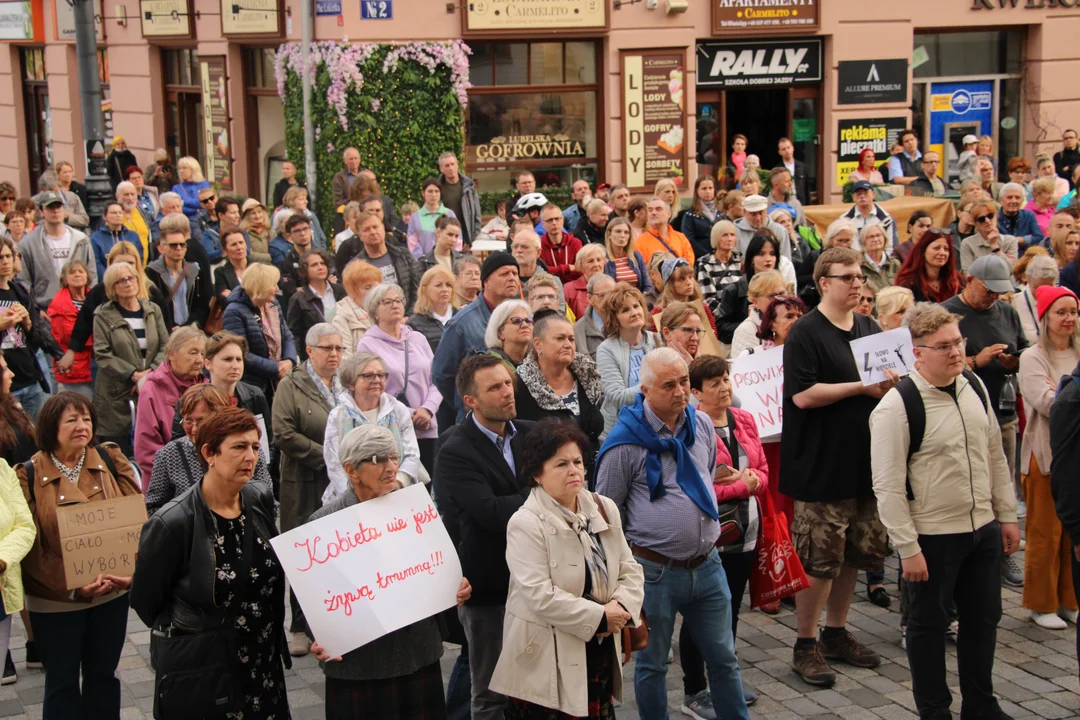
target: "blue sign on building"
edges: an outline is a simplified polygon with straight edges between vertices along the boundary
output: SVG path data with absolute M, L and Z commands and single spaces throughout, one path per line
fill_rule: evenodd
M 316 0 L 315 7 L 317 16 L 337 16 L 342 14 L 342 9 L 341 0 Z
M 392 0 L 361 0 L 361 15 L 362 19 L 392 19 L 393 15 L 393 9 Z

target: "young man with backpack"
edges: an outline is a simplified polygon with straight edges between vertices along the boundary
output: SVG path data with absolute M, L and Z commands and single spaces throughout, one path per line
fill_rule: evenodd
M 999 571 L 1001 557 L 1017 551 L 1020 540 L 1014 493 L 997 420 L 982 381 L 965 365 L 965 340 L 958 325 L 961 318 L 936 304 L 920 303 L 903 320 L 911 331 L 916 362 L 913 372 L 883 398 L 870 416 L 873 485 L 881 520 L 900 555 L 909 595 L 907 647 L 916 707 L 922 720 L 951 718 L 945 659 L 945 632 L 949 624 L 947 600 L 954 597 L 961 622 L 957 649 L 962 697 L 961 719 L 1007 720 L 992 692 L 997 625 L 1002 613 Z

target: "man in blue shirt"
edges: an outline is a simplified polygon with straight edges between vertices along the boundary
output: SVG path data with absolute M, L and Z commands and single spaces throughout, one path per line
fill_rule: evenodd
M 1000 209 L 998 213 L 998 226 L 1003 234 L 1015 236 L 1022 243 L 1021 252 L 1025 248 L 1036 244 L 1040 244 L 1043 239 L 1043 234 L 1038 225 L 1035 215 L 1029 210 L 1023 209 L 1026 199 L 1026 193 L 1024 187 L 1018 183 L 1010 182 L 1003 186 L 999 196 L 1000 204 Z
M 918 138 L 914 130 L 908 129 L 901 132 L 900 141 L 903 146 L 903 151 L 897 155 L 893 155 L 888 162 L 889 182 L 895 184 L 908 185 L 923 175 L 919 161 L 922 155 L 918 148 Z

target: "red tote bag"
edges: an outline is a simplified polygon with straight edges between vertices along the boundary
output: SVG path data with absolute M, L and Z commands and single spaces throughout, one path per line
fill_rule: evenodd
M 761 515 L 761 530 L 757 544 L 755 562 L 750 576 L 751 608 L 757 608 L 768 603 L 776 602 L 809 587 L 809 582 L 791 541 L 786 515 L 776 510 L 769 491 L 758 496 Z

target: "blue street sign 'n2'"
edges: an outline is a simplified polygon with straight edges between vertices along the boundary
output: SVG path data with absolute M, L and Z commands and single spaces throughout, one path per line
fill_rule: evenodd
M 341 0 L 316 0 L 315 6 L 317 16 L 337 16 L 342 14 L 342 7 Z
M 361 0 L 361 15 L 362 19 L 392 19 L 393 15 L 393 11 L 392 0 Z

